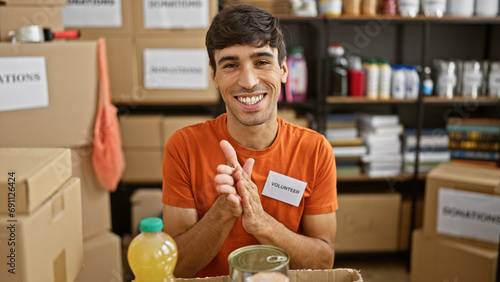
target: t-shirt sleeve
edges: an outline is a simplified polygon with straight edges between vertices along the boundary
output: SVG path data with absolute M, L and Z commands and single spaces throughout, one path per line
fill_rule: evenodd
M 169 138 L 165 147 L 163 160 L 162 173 L 163 184 L 162 185 L 162 203 L 170 205 L 185 208 L 196 208 L 190 179 L 189 162 L 189 152 L 187 143 L 181 131 L 177 131 Z
M 306 199 L 306 203 L 304 213 L 309 215 L 316 214 L 326 213 L 334 211 L 338 209 L 337 196 L 337 180 L 335 160 L 333 150 L 329 142 L 323 136 L 317 151 L 318 155 L 317 156 L 318 163 L 316 171 L 312 173 L 316 173 L 312 194 Z

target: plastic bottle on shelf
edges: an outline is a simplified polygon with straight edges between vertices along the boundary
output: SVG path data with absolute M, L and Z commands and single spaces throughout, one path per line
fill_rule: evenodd
M 447 9 L 447 14 L 454 16 L 465 17 L 472 17 L 474 14 L 474 0 L 448 0 Z
M 342 0 L 319 0 L 319 10 L 321 15 L 332 17 L 337 17 L 341 15 L 342 13 L 342 4 L 343 4 Z
M 366 76 L 362 65 L 361 58 L 357 56 L 352 56 L 348 58 L 348 71 L 347 69 L 348 77 L 348 82 L 349 86 L 348 88 L 349 96 L 358 97 L 363 97 L 365 93 L 365 84 Z
M 424 96 L 431 96 L 433 93 L 434 85 L 433 81 L 431 77 L 431 68 L 426 66 L 424 69 L 424 79 L 422 83 L 422 91 Z
M 439 97 L 451 99 L 454 96 L 457 84 L 456 65 L 455 61 L 449 61 L 441 60 L 438 61 L 439 73 L 437 81 L 437 93 Z
M 446 12 L 446 1 L 448 0 L 422 0 L 422 10 L 423 14 L 427 17 L 442 17 Z
M 291 49 L 290 55 L 287 59 L 287 64 L 289 73 L 287 81 L 285 84 L 285 90 L 286 98 L 287 102 L 301 102 L 305 101 L 307 97 L 308 79 L 308 72 L 306 60 L 304 56 L 302 47 L 296 46 Z
M 362 10 L 361 8 L 363 16 L 364 15 L 373 16 L 377 15 L 377 9 L 378 1 L 376 0 L 362 0 L 361 4 Z
M 343 0 L 343 14 L 346 15 L 353 16 L 357 16 L 361 14 L 361 0 Z
M 499 1 L 497 0 L 476 0 L 476 8 L 475 6 L 476 15 L 486 17 L 494 17 L 498 15 L 499 11 Z
M 483 76 L 483 72 L 481 68 L 481 64 L 475 60 L 464 61 L 463 67 L 462 88 L 462 97 L 470 97 L 475 99 L 479 97 L 479 93 L 482 85 Z
M 378 61 L 379 73 L 380 71 L 379 84 L 379 98 L 384 99 L 389 99 L 391 95 L 391 83 L 392 71 L 391 67 L 388 62 L 387 59 L 381 59 Z
M 130 267 L 135 277 L 135 282 L 152 281 L 175 281 L 173 274 L 177 261 L 177 257 L 178 253 L 175 241 L 167 234 L 163 232 L 163 221 L 159 218 L 152 217 L 146 218 L 140 221 L 140 229 L 141 233 L 132 240 L 129 246 L 127 256 Z
M 420 80 L 419 75 L 417 69 L 417 67 L 412 65 L 406 65 L 405 67 L 406 83 L 406 98 L 411 99 L 417 99 L 419 95 L 420 84 Z
M 399 14 L 406 17 L 416 17 L 419 13 L 420 0 L 401 0 L 399 1 L 398 10 Z
M 406 97 L 406 77 L 404 69 L 404 67 L 400 65 L 392 65 L 392 88 L 391 93 L 393 98 L 396 99 L 405 99 Z
M 396 0 L 383 0 L 382 7 L 382 13 L 386 15 L 396 15 L 397 6 L 396 4 Z
M 375 59 L 369 59 L 365 62 L 364 66 L 366 74 L 366 97 L 369 99 L 378 99 L 379 97 L 378 92 L 379 94 L 379 83 L 380 71 Z
M 345 97 L 348 93 L 348 85 L 347 68 L 348 66 L 346 58 L 344 56 L 344 48 L 339 44 L 330 44 L 328 47 L 328 53 L 330 57 L 329 68 L 329 83 L 330 81 L 329 90 L 329 95 L 336 96 L 341 96 Z

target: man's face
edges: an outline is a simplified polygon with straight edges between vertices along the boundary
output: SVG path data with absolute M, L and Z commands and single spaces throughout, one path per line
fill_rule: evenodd
M 228 114 L 234 116 L 238 122 L 246 126 L 251 126 L 263 124 L 270 118 L 277 108 L 277 103 L 280 94 L 281 84 L 286 82 L 287 72 L 286 62 L 284 59 L 280 67 L 278 60 L 278 53 L 277 49 L 266 46 L 260 48 L 244 45 L 236 45 L 220 50 L 215 50 L 214 55 L 216 66 L 216 70 L 213 79 L 215 85 L 220 91 L 226 106 Z

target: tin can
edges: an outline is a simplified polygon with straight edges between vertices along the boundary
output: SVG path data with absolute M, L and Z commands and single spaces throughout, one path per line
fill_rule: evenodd
M 230 267 L 230 282 L 236 282 L 259 281 L 251 277 L 257 275 L 263 276 L 278 277 L 278 281 L 288 281 L 288 273 L 289 255 L 283 250 L 274 246 L 262 245 L 252 245 L 237 249 L 229 255 L 228 260 Z

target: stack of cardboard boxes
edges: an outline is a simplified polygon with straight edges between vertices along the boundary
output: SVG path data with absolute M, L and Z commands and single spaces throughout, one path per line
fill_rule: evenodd
M 58 0 L 8 0 L 5 6 L 0 6 L 0 27 L 2 38 L 0 45 L 0 59 L 8 63 L 9 67 L 1 68 L 7 64 L 0 63 L 0 76 L 9 83 L 0 83 L 0 92 L 4 93 L 0 115 L 0 130 L 4 136 L 0 141 L 0 148 L 66 148 L 71 156 L 71 175 L 79 178 L 81 189 L 79 197 L 81 208 L 81 238 L 83 238 L 83 262 L 80 266 L 77 281 L 122 280 L 121 238 L 111 232 L 110 193 L 100 185 L 92 165 L 92 154 L 93 132 L 96 113 L 98 81 L 97 66 L 97 44 L 95 40 L 80 41 L 56 39 L 52 42 L 27 44 L 3 42 L 5 32 L 27 25 L 36 24 L 57 31 L 63 31 L 62 8 L 66 1 Z M 44 97 L 38 104 L 30 103 L 34 98 Z M 74 229 L 73 224 L 67 224 L 63 228 Z M 16 15 L 17 22 L 12 19 L 11 15 Z M 65 255 L 68 259 L 70 255 L 67 251 Z M 13 165 L 11 169 L 19 169 Z M 30 281 L 42 281 L 38 279 Z
M 54 148 L 50 149 L 30 149 L 0 148 L 0 167 L 3 176 L 0 180 L 0 255 L 1 259 L 0 268 L 0 276 L 2 281 L 74 281 L 82 267 L 83 261 L 82 217 L 80 185 L 80 179 L 72 176 L 71 153 L 69 149 Z
M 496 168 L 486 168 L 454 164 L 441 164 L 429 173 L 426 182 L 426 187 L 423 228 L 415 230 L 413 234 L 411 258 L 411 281 L 497 281 L 498 252 L 500 236 L 500 170 Z

